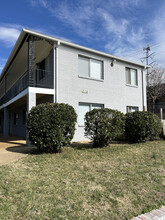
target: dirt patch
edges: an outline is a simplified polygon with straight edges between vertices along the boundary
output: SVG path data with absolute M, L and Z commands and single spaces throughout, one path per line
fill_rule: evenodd
M 21 138 L 17 137 L 12 137 L 4 138 L 1 134 L 0 136 L 0 165 L 8 164 L 9 163 L 15 161 L 28 155 L 35 147 L 26 145 L 26 141 Z

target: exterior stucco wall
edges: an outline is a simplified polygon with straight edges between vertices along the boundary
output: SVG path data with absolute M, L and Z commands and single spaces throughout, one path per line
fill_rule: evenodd
M 111 67 L 111 59 L 105 57 L 66 46 L 60 45 L 59 50 L 59 59 L 58 88 L 58 102 L 62 103 L 67 103 L 73 106 L 78 114 L 78 102 L 93 103 L 97 103 L 104 104 L 104 108 L 105 107 L 119 110 L 126 114 L 126 106 L 138 106 L 139 110 L 143 110 L 142 95 L 142 77 L 141 70 L 137 66 L 131 65 L 117 61 L 115 62 L 113 67 Z M 82 78 L 78 76 L 78 55 L 83 55 L 102 60 L 104 68 L 104 80 L 102 81 Z M 138 69 L 138 87 L 127 86 L 126 83 L 125 71 L 125 67 L 130 67 Z M 76 132 L 73 141 L 85 140 L 84 135 L 84 127 L 79 127 L 77 123 L 76 128 Z M 84 90 L 88 93 L 83 93 Z M 145 106 L 146 104 L 146 98 L 145 99 Z M 144 98 L 146 96 L 144 93 Z M 145 82 L 145 76 L 144 79 Z

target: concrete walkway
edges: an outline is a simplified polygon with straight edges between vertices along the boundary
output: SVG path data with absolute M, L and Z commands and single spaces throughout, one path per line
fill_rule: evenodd
M 140 215 L 131 219 L 132 220 L 165 220 L 165 206 L 163 206 L 159 209 L 153 210 L 151 212 L 143 214 Z
M 1 133 L 0 136 L 0 165 L 8 164 L 9 163 L 15 161 L 28 155 L 35 147 L 32 147 L 26 146 L 26 141 L 21 139 L 22 138 L 16 137 L 12 137 L 4 138 Z

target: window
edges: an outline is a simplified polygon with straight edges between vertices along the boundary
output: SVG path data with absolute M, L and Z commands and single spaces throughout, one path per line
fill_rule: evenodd
M 139 110 L 139 108 L 134 106 L 127 106 L 127 113 L 134 112 Z
M 84 126 L 84 118 L 86 113 L 94 109 L 99 109 L 104 108 L 104 105 L 102 104 L 97 104 L 83 103 L 79 103 L 79 107 L 78 118 L 78 123 L 80 126 Z
M 136 69 L 126 68 L 126 84 L 134 86 L 137 86 L 138 84 L 137 74 L 137 70 Z
M 16 113 L 14 113 L 14 125 L 18 125 L 18 114 Z
M 79 76 L 92 78 L 95 79 L 103 79 L 103 62 L 98 60 L 93 59 L 81 56 L 79 56 L 79 61 L 78 65 L 79 71 L 78 69 L 79 73 Z

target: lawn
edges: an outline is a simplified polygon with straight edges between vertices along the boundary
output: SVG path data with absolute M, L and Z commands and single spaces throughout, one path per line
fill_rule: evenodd
M 84 144 L 80 145 L 75 144 L 71 147 L 65 147 L 61 154 L 32 154 L 18 161 L 8 165 L 0 166 L 0 220 L 25 219 L 25 220 L 34 219 L 40 219 L 44 220 L 55 219 L 86 219 L 109 219 L 113 220 L 120 219 L 130 219 L 134 216 L 151 210 L 165 204 L 165 141 L 155 141 L 141 144 L 120 144 L 114 143 L 105 148 L 99 149 L 94 149 L 89 145 Z

